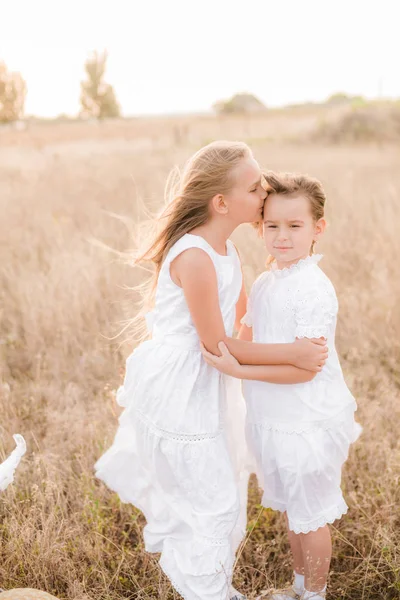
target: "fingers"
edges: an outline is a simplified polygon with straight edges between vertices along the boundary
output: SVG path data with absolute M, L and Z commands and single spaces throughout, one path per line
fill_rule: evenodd
M 204 358 L 207 363 L 211 365 L 214 365 L 215 357 L 213 354 L 207 351 L 203 343 L 201 341 L 201 351 Z
M 324 346 L 326 346 L 327 342 L 326 338 L 322 337 L 318 338 L 312 338 L 311 340 L 314 344 Z
M 224 342 L 219 342 L 218 345 L 218 347 L 223 357 L 224 356 L 229 356 L 230 354 L 229 350 Z

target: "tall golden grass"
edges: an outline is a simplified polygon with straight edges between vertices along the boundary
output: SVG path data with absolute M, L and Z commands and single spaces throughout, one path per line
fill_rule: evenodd
M 161 202 L 164 181 L 170 169 L 212 138 L 243 139 L 251 144 L 258 160 L 266 168 L 307 172 L 321 179 L 328 194 L 327 214 L 330 225 L 319 250 L 326 255 L 321 264 L 336 286 L 341 308 L 337 342 L 347 382 L 358 400 L 363 436 L 353 449 L 344 471 L 343 488 L 351 510 L 333 529 L 334 547 L 329 598 L 346 600 L 391 599 L 400 598 L 400 384 L 399 237 L 400 151 L 395 146 L 335 147 L 299 144 L 282 140 L 294 129 L 301 130 L 310 115 L 289 117 L 278 113 L 275 123 L 271 116 L 251 121 L 202 119 L 165 122 L 148 120 L 148 131 L 141 121 L 98 127 L 89 124 L 34 127 L 26 131 L 0 133 L 0 378 L 1 444 L 5 455 L 12 447 L 12 432 L 24 434 L 30 449 L 16 475 L 16 481 L 0 498 L 0 588 L 35 587 L 70 600 L 164 599 L 177 597 L 157 566 L 157 558 L 144 552 L 141 534 L 144 519 L 136 509 L 123 504 L 92 476 L 94 463 L 114 437 L 118 414 L 113 395 L 131 345 L 109 340 L 119 331 L 122 321 L 134 315 L 134 298 L 127 288 L 138 281 L 139 274 L 101 244 L 123 253 L 132 246 L 132 231 L 140 216 L 138 199 L 156 206 Z M 274 511 L 259 511 L 259 494 L 253 481 L 249 505 L 249 535 L 239 559 L 235 577 L 236 586 L 250 596 L 273 585 L 280 586 L 290 579 L 291 567 L 282 519 Z M 241 252 L 248 287 L 262 269 L 265 257 L 262 245 L 250 226 L 235 231 L 234 238 Z

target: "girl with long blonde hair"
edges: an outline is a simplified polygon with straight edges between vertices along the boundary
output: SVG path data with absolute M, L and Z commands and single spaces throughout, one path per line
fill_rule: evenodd
M 249 364 L 291 364 L 303 369 L 319 371 L 326 358 L 326 349 L 322 342 L 298 341 L 292 344 L 256 344 L 232 338 L 245 311 L 246 301 L 239 256 L 229 237 L 239 224 L 260 220 L 266 194 L 260 169 L 249 148 L 244 143 L 216 142 L 201 149 L 187 162 L 176 193 L 158 219 L 158 230 L 140 259 L 154 264 L 155 268 L 153 291 L 154 306 L 148 322 L 151 328 L 151 339 L 141 344 L 127 360 L 124 384 L 118 391 L 117 400 L 124 409 L 113 445 L 96 464 L 97 476 L 118 493 L 122 501 L 131 503 L 143 511 L 147 522 L 143 532 L 147 551 L 161 553 L 160 564 L 175 588 L 187 600 L 224 600 L 243 597 L 230 586 L 235 553 L 245 532 L 246 520 L 246 495 L 248 474 L 243 425 L 244 416 L 241 395 L 227 388 L 234 381 L 207 365 L 201 354 L 200 341 L 212 352 L 217 352 L 218 342 L 224 341 L 238 361 Z

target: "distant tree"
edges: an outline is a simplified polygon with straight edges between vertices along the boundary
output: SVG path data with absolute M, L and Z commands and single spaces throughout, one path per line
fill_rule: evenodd
M 325 104 L 330 105 L 348 105 L 350 104 L 354 106 L 362 106 L 366 104 L 366 100 L 360 95 L 354 96 L 341 92 L 330 95 L 325 102 Z
M 16 121 L 22 118 L 24 111 L 26 92 L 26 85 L 20 73 L 12 72 L 9 71 L 4 63 L 0 62 L 0 123 L 4 123 Z
M 262 112 L 266 110 L 265 106 L 257 97 L 252 94 L 246 93 L 235 94 L 231 99 L 216 102 L 213 106 L 214 111 L 218 114 L 246 114 Z
M 351 102 L 351 96 L 345 93 L 341 92 L 337 92 L 328 97 L 326 101 L 326 104 L 345 104 Z
M 120 117 L 121 112 L 113 87 L 103 81 L 106 68 L 107 52 L 100 53 L 94 52 L 92 56 L 86 61 L 85 66 L 87 77 L 86 81 L 81 82 L 81 97 L 82 115 L 89 116 L 100 119 Z

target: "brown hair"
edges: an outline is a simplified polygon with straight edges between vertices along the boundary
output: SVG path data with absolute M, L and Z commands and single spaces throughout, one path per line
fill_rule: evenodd
M 252 156 L 250 148 L 242 142 L 216 141 L 202 148 L 188 160 L 181 175 L 177 169 L 173 170 L 168 178 L 165 195 L 166 205 L 158 216 L 152 219 L 152 230 L 145 241 L 144 250 L 138 251 L 133 263 L 150 262 L 155 267 L 151 278 L 139 287 L 142 298 L 142 310 L 138 318 L 153 305 L 155 291 L 161 267 L 169 250 L 181 237 L 195 228 L 205 224 L 209 218 L 209 203 L 216 194 L 227 194 L 235 184 L 232 173 L 242 160 Z
M 306 197 L 310 203 L 312 216 L 315 222 L 324 217 L 324 208 L 326 197 L 321 182 L 316 179 L 306 175 L 289 173 L 276 173 L 271 171 L 263 174 L 266 184 L 266 188 L 269 194 L 273 193 L 286 196 L 292 196 L 300 194 Z M 260 235 L 262 235 L 262 222 L 257 222 L 256 227 Z M 310 249 L 310 254 L 313 254 L 315 242 L 314 241 Z M 271 256 L 267 263 L 270 264 L 274 260 Z

